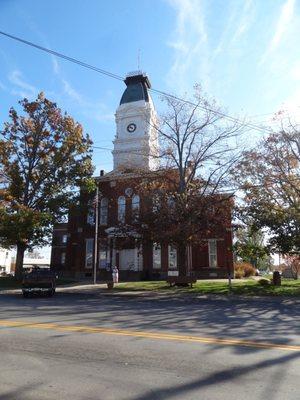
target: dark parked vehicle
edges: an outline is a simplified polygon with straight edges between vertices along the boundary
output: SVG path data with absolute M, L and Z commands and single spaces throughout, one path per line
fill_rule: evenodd
M 31 272 L 26 273 L 23 278 L 22 287 L 23 297 L 27 297 L 31 294 L 44 293 L 50 296 L 54 295 L 56 287 L 56 275 L 51 271 L 47 269 L 34 268 Z

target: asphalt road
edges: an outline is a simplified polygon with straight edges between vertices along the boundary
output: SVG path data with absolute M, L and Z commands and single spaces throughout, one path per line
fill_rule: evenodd
M 138 295 L 130 296 L 120 294 L 104 295 L 96 291 L 60 293 L 51 299 L 45 297 L 25 299 L 18 295 L 0 295 L 0 399 L 63 399 L 144 400 L 161 399 L 230 400 L 277 399 L 300 399 L 300 301 L 278 299 L 200 298 Z

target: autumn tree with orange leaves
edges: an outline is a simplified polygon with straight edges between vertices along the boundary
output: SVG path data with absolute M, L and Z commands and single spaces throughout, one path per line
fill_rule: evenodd
M 241 151 L 237 138 L 241 139 L 244 129 L 244 121 L 228 120 L 214 100 L 209 98 L 202 90 L 200 86 L 195 85 L 193 96 L 187 96 L 185 102 L 172 96 L 163 98 L 166 105 L 165 112 L 153 126 L 159 137 L 160 147 L 157 152 L 160 166 L 157 171 L 145 172 L 137 171 L 143 179 L 138 191 L 144 199 L 148 199 L 134 228 L 146 240 L 169 243 L 176 247 L 178 256 L 178 268 L 179 276 L 186 276 L 188 271 L 188 252 L 193 244 L 205 243 L 212 234 L 217 235 L 220 228 L 231 229 L 231 209 L 233 204 L 230 177 L 230 171 L 237 162 Z
M 88 184 L 93 171 L 91 159 L 91 141 L 88 135 L 84 134 L 82 126 L 71 117 L 60 110 L 56 104 L 46 98 L 41 92 L 35 101 L 24 99 L 19 102 L 24 113 L 20 114 L 12 107 L 9 112 L 9 122 L 5 122 L 0 138 L 0 169 L 1 173 L 0 190 L 0 244 L 5 247 L 17 246 L 17 253 L 15 277 L 21 279 L 23 268 L 23 259 L 25 250 L 33 246 L 42 246 L 49 242 L 51 235 L 53 223 L 60 220 L 74 201 L 80 186 Z

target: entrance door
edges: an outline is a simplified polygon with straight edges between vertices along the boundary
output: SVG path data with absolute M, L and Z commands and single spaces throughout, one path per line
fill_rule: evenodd
M 135 265 L 135 249 L 124 249 L 119 251 L 119 269 L 122 270 L 126 270 L 137 271 L 137 265 Z

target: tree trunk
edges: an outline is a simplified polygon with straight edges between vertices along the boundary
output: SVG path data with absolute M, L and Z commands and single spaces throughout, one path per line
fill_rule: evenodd
M 178 264 L 179 276 L 187 276 L 186 259 L 186 246 L 183 244 L 179 244 L 177 248 L 178 250 Z
M 17 246 L 16 264 L 15 269 L 15 277 L 16 279 L 21 280 L 23 276 L 23 264 L 24 254 L 27 246 L 22 243 L 18 243 Z

